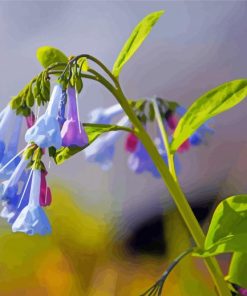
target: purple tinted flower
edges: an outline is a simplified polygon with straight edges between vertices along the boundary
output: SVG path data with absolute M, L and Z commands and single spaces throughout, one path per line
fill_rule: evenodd
M 97 139 L 89 146 L 84 150 L 85 156 L 86 159 L 90 162 L 95 162 L 99 164 L 103 170 L 107 170 L 111 168 L 112 164 L 112 160 L 115 152 L 115 147 L 114 147 L 117 140 L 118 140 L 122 133 L 122 131 L 113 131 L 115 132 L 110 132 L 105 135 L 104 135 Z M 117 125 L 122 126 L 128 126 L 129 124 L 129 120 L 127 116 L 124 116 L 117 124 Z
M 31 110 L 31 114 L 29 116 L 25 117 L 27 126 L 29 128 L 33 126 L 35 122 L 35 116 L 33 112 Z
M 138 174 L 144 173 L 146 171 L 150 173 L 156 178 L 160 178 L 160 174 L 157 169 L 148 153 L 147 152 L 143 144 L 139 141 L 138 142 L 137 147 L 135 151 L 131 153 L 128 159 L 128 165 L 131 170 Z M 166 153 L 163 142 L 160 138 L 156 138 L 154 142 L 155 142 L 156 145 L 159 152 L 166 164 L 168 164 L 167 154 Z M 177 171 L 179 171 L 179 164 L 176 156 L 175 159 L 175 166 Z
M 83 127 L 82 127 L 78 117 L 78 113 L 76 93 L 75 88 L 68 88 L 68 96 L 69 100 L 68 105 L 68 118 L 64 123 L 61 132 L 62 141 L 62 145 L 66 147 L 69 146 L 78 146 L 82 147 L 88 144 L 88 137 Z
M 111 122 L 113 117 L 123 113 L 123 110 L 120 104 L 116 104 L 108 108 L 98 108 L 92 111 L 89 115 L 89 122 L 91 123 L 106 124 L 110 124 Z
M 146 150 L 142 143 L 139 141 L 137 145 L 137 147 L 134 153 L 131 153 L 128 159 L 128 165 L 131 170 L 138 174 L 140 174 L 146 171 L 150 172 L 154 177 L 158 178 L 161 176 L 160 175 L 152 160 Z
M 58 113 L 58 107 L 62 94 L 62 89 L 60 85 L 55 85 L 46 111 L 36 122 L 32 127 L 28 129 L 25 135 L 25 139 L 27 143 L 33 142 L 42 148 L 47 148 L 53 146 L 57 149 L 61 147 L 62 142 L 60 132 L 60 127 L 59 123 L 57 119 Z
M 17 233 L 17 231 L 26 233 L 30 235 L 38 234 L 43 235 L 47 234 L 51 232 L 51 228 L 48 220 L 45 213 L 39 204 L 40 191 L 41 179 L 41 170 L 33 170 L 32 182 L 31 185 L 29 201 L 27 205 L 23 208 L 19 215 L 14 222 L 12 226 L 12 230 Z

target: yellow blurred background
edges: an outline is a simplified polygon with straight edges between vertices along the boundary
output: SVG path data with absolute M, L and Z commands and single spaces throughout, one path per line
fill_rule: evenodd
M 149 254 L 144 255 L 131 252 L 126 246 L 126 242 L 120 239 L 116 239 L 114 225 L 107 225 L 104 221 L 85 212 L 75 203 L 71 192 L 67 189 L 53 185 L 53 204 L 46 210 L 52 225 L 52 235 L 43 237 L 39 236 L 30 236 L 20 233 L 11 233 L 7 226 L 1 229 L 0 242 L 0 296 L 7 296 L 28 295 L 33 296 L 46 295 L 53 296 L 74 296 L 81 295 L 94 296 L 127 295 L 132 296 L 140 295 L 157 281 L 168 265 L 175 257 L 191 246 L 190 237 L 179 215 L 175 211 L 165 214 L 164 239 L 166 243 L 166 249 L 163 255 L 156 256 Z M 198 259 L 188 256 L 176 267 L 167 280 L 164 287 L 164 295 L 188 296 L 195 295 L 209 296 L 215 294 L 212 283 L 202 262 Z

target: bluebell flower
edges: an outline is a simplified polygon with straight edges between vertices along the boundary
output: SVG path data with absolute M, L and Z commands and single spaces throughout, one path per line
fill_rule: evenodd
M 60 132 L 60 126 L 58 120 L 57 121 L 59 103 L 61 99 L 62 93 L 62 89 L 60 85 L 55 85 L 46 111 L 36 122 L 32 127 L 28 129 L 25 135 L 25 139 L 27 143 L 33 142 L 42 148 L 47 148 L 53 146 L 57 149 L 61 147 L 62 142 Z
M 120 104 L 116 104 L 108 108 L 98 108 L 93 110 L 89 115 L 89 122 L 91 123 L 106 124 L 110 124 L 112 121 L 113 117 L 123 113 L 123 110 Z
M 135 151 L 133 151 L 130 155 L 128 159 L 128 167 L 133 171 L 138 174 L 145 173 L 143 172 L 148 172 L 152 174 L 152 176 L 156 178 L 160 178 L 160 174 L 149 155 L 144 146 L 139 140 L 138 142 Z M 163 142 L 160 137 L 156 137 L 154 141 L 155 144 L 159 153 L 162 157 L 165 163 L 168 165 L 168 160 L 166 151 Z M 180 170 L 180 167 L 177 156 L 176 155 L 174 161 L 175 163 L 175 167 L 178 174 Z
M 142 143 L 139 141 L 136 148 L 135 152 L 131 153 L 128 158 L 128 168 L 138 174 L 140 174 L 146 171 L 152 174 L 155 178 L 159 178 L 161 176 L 160 175 L 156 167 L 153 162 Z M 165 154 L 164 157 L 165 161 L 167 161 L 167 157 Z
M 68 90 L 68 95 L 69 99 L 68 104 L 68 118 L 64 123 L 61 132 L 62 142 L 62 146 L 66 147 L 73 146 L 77 146 L 82 147 L 88 144 L 88 137 L 85 131 L 83 126 L 81 125 L 78 114 L 77 101 L 76 93 L 75 88 L 69 87 Z
M 11 108 L 9 104 L 2 110 L 2 111 L 0 114 L 0 163 L 4 157 L 5 151 L 7 144 L 7 137 L 9 134 L 9 129 L 16 120 L 20 118 L 20 116 L 17 116 L 13 110 Z M 14 126 L 14 131 L 15 129 L 18 126 Z
M 20 135 L 22 126 L 22 122 L 23 118 L 22 116 L 16 116 L 13 128 L 13 131 L 10 137 L 10 139 L 4 152 L 3 158 L 0 162 L 0 179 L 6 179 L 10 177 L 14 171 L 20 160 L 20 156 L 15 157 L 17 154 L 19 142 Z M 7 166 L 5 164 L 9 163 Z
M 47 234 L 51 232 L 51 227 L 47 217 L 44 211 L 40 206 L 39 201 L 40 196 L 41 178 L 41 170 L 34 169 L 32 175 L 32 181 L 31 185 L 29 201 L 27 205 L 23 208 L 13 224 L 12 227 L 13 232 L 22 232 L 26 233 L 30 235 L 38 234 L 43 235 Z
M 23 181 L 21 192 L 19 193 L 16 192 L 10 199 L 10 196 L 7 200 L 3 201 L 3 208 L 0 214 L 1 217 L 6 219 L 8 223 L 13 224 L 16 219 L 19 215 L 23 208 L 28 204 L 30 192 L 32 172 L 30 172 L 28 177 L 26 174 L 26 180 Z
M 21 179 L 21 177 L 23 173 L 26 168 L 29 161 L 24 158 L 22 158 L 11 176 L 8 180 L 1 183 L 0 186 L 0 199 L 3 200 L 8 200 L 12 198 L 17 194 L 18 190 L 18 184 Z
M 113 131 L 115 132 L 110 132 L 105 135 L 103 135 L 97 139 L 90 145 L 84 150 L 85 156 L 86 159 L 90 162 L 94 162 L 99 164 L 103 170 L 107 170 L 111 168 L 114 155 L 115 151 L 115 144 L 117 140 L 118 140 L 122 133 L 122 131 Z M 129 120 L 127 116 L 124 116 L 117 124 L 117 125 L 122 126 L 128 126 L 129 124 Z

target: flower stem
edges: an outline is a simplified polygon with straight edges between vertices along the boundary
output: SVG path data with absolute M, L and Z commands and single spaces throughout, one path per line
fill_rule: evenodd
M 152 140 L 136 116 L 134 112 L 129 104 L 127 99 L 124 95 L 120 86 L 117 81 L 118 87 L 113 93 L 116 98 L 128 116 L 130 120 L 136 129 L 136 132 L 160 173 L 164 182 L 166 185 L 178 209 L 190 232 L 198 248 L 203 248 L 205 239 L 205 236 L 184 194 L 177 180 L 175 171 L 174 167 L 173 156 L 168 156 L 170 161 L 171 170 L 173 171 L 174 177 L 173 177 L 155 146 Z M 213 257 L 207 257 L 209 258 L 204 258 L 206 265 L 220 296 L 231 296 L 230 291 L 224 279 L 224 277 L 216 259 Z M 165 134 L 165 140 L 168 148 L 169 145 L 166 133 Z
M 170 152 L 169 147 L 169 143 L 166 131 L 161 129 L 162 136 L 167 150 L 169 162 L 169 170 L 162 158 L 149 135 L 135 114 L 123 92 L 119 83 L 118 78 L 114 77 L 108 68 L 101 62 L 94 57 L 82 54 L 70 61 L 71 64 L 80 57 L 84 57 L 93 61 L 109 76 L 114 83 L 113 85 L 103 76 L 99 73 L 91 68 L 87 71 L 92 74 L 85 78 L 96 80 L 106 87 L 110 91 L 120 104 L 134 126 L 136 134 L 139 138 L 146 149 L 158 170 L 181 215 L 195 242 L 198 248 L 202 249 L 204 245 L 205 236 L 181 188 L 176 175 L 174 164 L 173 156 Z M 204 260 L 210 274 L 220 296 L 231 296 L 230 291 L 224 279 L 224 277 L 216 259 L 213 257 L 206 257 Z M 162 124 L 162 118 L 158 116 L 158 124 Z M 66 72 L 67 68 L 66 67 L 62 75 Z
M 156 99 L 153 99 L 153 104 L 155 113 L 155 117 L 161 133 L 161 136 L 163 140 L 167 155 L 168 163 L 169 170 L 175 181 L 177 181 L 177 177 L 175 169 L 174 160 L 174 156 L 170 151 L 169 141 L 167 133 L 165 129 L 161 115 L 159 109 Z

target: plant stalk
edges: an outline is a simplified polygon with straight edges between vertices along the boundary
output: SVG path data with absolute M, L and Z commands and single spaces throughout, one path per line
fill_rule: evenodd
M 93 61 L 104 70 L 107 75 L 114 81 L 114 86 L 103 76 L 99 73 L 91 68 L 87 71 L 94 75 L 85 75 L 85 78 L 96 80 L 105 86 L 110 91 L 120 104 L 132 123 L 135 129 L 135 131 L 157 168 L 183 219 L 193 238 L 198 248 L 202 249 L 204 246 L 205 236 L 181 188 L 176 175 L 173 156 L 170 152 L 168 138 L 165 129 L 161 130 L 163 140 L 167 150 L 168 158 L 169 170 L 162 158 L 149 135 L 135 114 L 123 92 L 117 78 L 113 76 L 109 69 L 104 64 L 94 57 L 83 54 L 73 59 L 66 67 L 62 75 L 66 72 L 68 66 L 78 59 L 80 57 L 84 57 Z M 217 261 L 214 257 L 206 257 L 204 260 L 210 274 L 220 296 L 231 296 L 231 294 Z M 159 120 L 159 124 L 163 123 L 161 117 Z
M 176 173 L 174 167 L 173 155 L 168 155 L 169 163 L 170 168 L 174 175 L 174 177 L 169 171 L 161 156 L 157 150 L 152 140 L 146 131 L 130 106 L 127 99 L 124 95 L 122 89 L 118 83 L 118 87 L 113 94 L 116 98 L 128 116 L 133 125 L 136 129 L 136 133 L 149 154 L 160 173 L 162 178 L 178 209 L 192 236 L 198 248 L 203 248 L 204 246 L 205 236 L 179 184 L 177 180 Z M 204 260 L 210 274 L 220 296 L 231 296 L 231 294 L 218 263 L 214 257 L 208 257 L 203 259 Z M 167 143 L 169 148 L 169 145 L 167 135 L 165 136 Z

